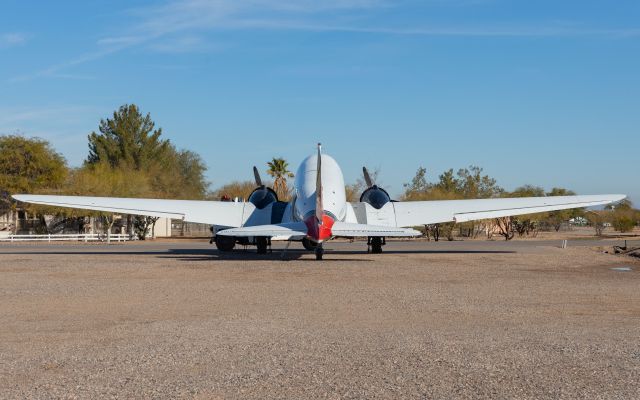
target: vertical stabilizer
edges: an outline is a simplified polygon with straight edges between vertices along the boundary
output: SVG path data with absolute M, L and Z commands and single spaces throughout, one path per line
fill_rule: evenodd
M 323 218 L 324 206 L 323 208 L 322 188 L 321 165 L 321 143 L 318 143 L 317 148 L 317 162 L 316 197 L 316 217 L 319 223 L 322 224 Z

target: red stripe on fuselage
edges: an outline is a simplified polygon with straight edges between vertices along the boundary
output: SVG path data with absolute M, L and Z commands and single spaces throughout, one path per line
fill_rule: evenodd
M 314 214 L 305 219 L 304 222 L 307 227 L 307 236 L 312 240 L 318 243 L 331 238 L 332 234 L 331 229 L 335 222 L 333 218 L 323 212 L 322 215 L 322 222 L 318 221 L 318 220 Z

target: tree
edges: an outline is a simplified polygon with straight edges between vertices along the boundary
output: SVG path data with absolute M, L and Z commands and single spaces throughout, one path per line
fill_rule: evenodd
M 142 216 L 137 215 L 134 219 L 133 224 L 135 232 L 139 240 L 145 240 L 147 235 L 149 231 L 155 224 L 160 217 Z
M 10 195 L 20 193 L 33 193 L 56 192 L 63 186 L 68 172 L 65 159 L 51 147 L 47 141 L 37 138 L 28 138 L 18 135 L 0 136 L 0 210 L 15 212 L 15 203 Z M 29 207 L 34 210 L 43 209 L 33 206 Z
M 562 224 L 572 218 L 583 215 L 584 213 L 583 209 L 569 209 L 565 210 L 550 211 L 547 215 L 546 221 L 551 224 L 554 228 L 557 233 L 561 229 Z M 570 196 L 575 195 L 575 192 L 564 188 L 554 188 L 549 192 L 548 191 L 547 196 Z
M 476 166 L 470 166 L 469 168 L 461 169 L 457 172 L 458 177 L 457 181 L 458 191 L 462 193 L 463 198 L 467 199 L 486 198 L 496 197 L 502 194 L 505 190 L 498 186 L 496 180 L 486 175 L 482 175 L 483 169 Z
M 453 170 L 454 169 L 450 169 L 439 175 L 439 181 L 433 187 L 437 189 L 444 193 L 458 193 L 460 184 L 454 175 Z
M 199 154 L 186 150 L 178 150 L 167 140 L 162 138 L 162 128 L 156 128 L 149 114 L 143 115 L 135 104 L 125 104 L 115 111 L 112 118 L 100 121 L 99 133 L 93 132 L 89 135 L 89 154 L 82 172 L 85 180 L 88 175 L 105 178 L 118 187 L 112 188 L 120 193 L 115 196 L 124 197 L 144 197 L 180 199 L 205 199 L 209 185 L 205 178 L 206 166 Z M 132 220 L 127 216 L 128 231 L 133 226 L 141 240 L 145 238 L 149 228 L 154 226 L 157 218 L 137 216 Z M 109 196 L 110 189 L 102 187 L 100 195 Z
M 86 165 L 71 172 L 69 181 L 65 189 L 66 193 L 72 195 L 119 197 L 147 197 L 152 192 L 150 175 L 143 171 L 132 170 L 123 166 L 119 167 L 113 167 L 109 164 L 104 162 L 91 165 Z M 85 211 L 81 211 L 82 215 L 93 215 L 99 217 L 103 222 L 107 236 L 109 242 L 111 229 L 115 221 L 111 213 Z
M 594 228 L 596 236 L 602 236 L 605 228 L 609 218 L 609 212 L 605 211 L 587 211 L 585 214 L 587 218 Z
M 187 150 L 178 150 L 169 141 L 162 138 L 162 128 L 156 128 L 149 114 L 143 115 L 135 104 L 125 104 L 115 111 L 112 118 L 100 121 L 99 133 L 93 132 L 89 135 L 89 155 L 86 161 L 88 165 L 104 164 L 116 169 L 120 168 L 133 171 L 143 171 L 149 178 L 150 190 L 147 194 L 155 197 L 170 198 L 203 199 L 206 195 L 209 185 L 204 176 L 207 168 L 204 162 L 198 154 Z
M 417 171 L 415 176 L 412 178 L 411 182 L 403 184 L 403 186 L 405 189 L 405 194 L 418 193 L 425 193 L 431 188 L 426 178 L 426 168 L 420 166 Z
M 283 158 L 274 158 L 267 163 L 268 167 L 267 173 L 274 178 L 274 183 L 273 187 L 274 191 L 278 194 L 279 199 L 283 200 L 288 198 L 289 196 L 287 185 L 287 178 L 293 178 L 294 174 L 290 171 L 288 169 L 289 166 L 287 161 Z
M 209 195 L 208 197 L 213 200 L 232 199 L 237 198 L 247 200 L 252 192 L 256 187 L 255 182 L 251 181 L 234 181 L 219 188 Z
M 405 191 L 401 200 L 408 201 L 431 200 L 460 199 L 461 195 L 458 189 L 458 183 L 452 169 L 445 172 L 439 176 L 439 181 L 434 184 L 428 182 L 426 178 L 426 169 L 420 166 L 411 182 L 403 184 Z
M 498 186 L 495 179 L 483 174 L 483 168 L 472 166 L 468 168 L 458 169 L 457 175 L 452 168 L 439 175 L 437 183 L 429 183 L 426 177 L 426 169 L 420 166 L 411 182 L 404 184 L 405 191 L 402 198 L 406 201 L 423 200 L 442 200 L 487 198 L 499 196 L 505 191 Z M 447 236 L 449 240 L 453 240 L 453 234 L 455 227 L 455 222 L 429 227 L 428 231 L 435 231 Z M 470 222 L 464 226 L 466 232 L 474 233 L 476 222 Z
M 610 217 L 612 227 L 617 231 L 622 233 L 631 232 L 638 223 L 640 219 L 640 211 L 633 209 L 633 205 L 631 201 L 626 198 L 618 203 L 609 207 L 611 216 Z
M 613 213 L 611 223 L 613 228 L 617 231 L 622 233 L 631 232 L 636 225 L 637 221 L 635 220 L 632 212 L 626 211 L 617 211 Z
M 543 213 L 539 213 L 537 214 L 531 214 L 514 217 L 511 218 L 512 227 L 518 234 L 521 237 L 537 231 L 539 221 L 547 216 Z M 541 197 L 545 196 L 544 188 L 527 184 L 517 188 L 512 192 L 508 194 L 508 197 Z
M 164 161 L 160 164 L 154 164 L 145 170 L 149 177 L 152 191 L 151 195 L 155 197 L 175 199 L 204 199 L 208 192 L 209 185 L 204 175 L 207 169 L 206 165 L 202 159 L 197 153 L 186 150 L 177 150 L 171 146 L 169 150 L 165 155 Z
M 633 203 L 628 199 L 624 199 L 614 204 L 607 204 L 604 208 L 607 210 L 632 210 L 633 208 Z
M 527 184 L 517 188 L 509 194 L 509 197 L 545 197 L 545 190 L 541 187 Z
M 345 193 L 346 201 L 349 202 L 358 202 L 360 198 L 362 191 L 357 183 L 353 183 L 345 186 Z
M 508 241 L 512 239 L 515 235 L 512 221 L 511 217 L 502 217 L 498 218 L 495 218 L 495 222 L 500 232 L 499 233 Z
M 60 188 L 64 182 L 68 172 L 65 159 L 51 147 L 47 141 L 37 138 L 27 138 L 17 135 L 0 136 L 0 190 L 5 194 L 27 193 L 49 189 L 55 190 Z
M 119 167 L 125 165 L 137 170 L 146 169 L 164 159 L 171 147 L 169 141 L 160 138 L 162 132 L 161 128 L 155 129 L 155 124 L 151 119 L 150 114 L 143 116 L 135 104 L 125 104 L 113 113 L 113 118 L 100 121 L 99 129 L 100 133 L 92 132 L 89 136 L 89 154 L 86 163 L 93 164 L 105 162 L 114 167 Z

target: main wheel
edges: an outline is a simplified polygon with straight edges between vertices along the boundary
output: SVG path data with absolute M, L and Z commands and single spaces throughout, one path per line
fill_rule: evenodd
M 302 241 L 303 246 L 306 250 L 311 251 L 315 250 L 317 246 L 318 245 L 314 243 L 309 239 L 305 237 Z
M 265 254 L 267 253 L 268 245 L 268 238 L 266 237 L 258 237 L 256 238 L 257 252 L 259 254 Z
M 322 246 L 320 245 L 319 245 L 315 248 L 315 252 L 316 260 L 322 260 L 324 251 Z
M 375 254 L 379 254 L 382 253 L 382 247 L 383 241 L 382 237 L 372 237 L 370 241 L 371 247 L 371 253 Z
M 225 252 L 232 251 L 235 246 L 235 239 L 234 237 L 226 236 L 216 235 L 214 241 L 218 250 Z

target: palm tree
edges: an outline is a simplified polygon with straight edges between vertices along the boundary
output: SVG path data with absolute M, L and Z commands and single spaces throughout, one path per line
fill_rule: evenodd
M 268 167 L 267 173 L 274 178 L 274 184 L 273 189 L 277 193 L 279 198 L 284 199 L 288 197 L 287 178 L 291 178 L 295 175 L 290 171 L 288 169 L 288 163 L 285 159 L 281 158 L 274 158 L 269 162 L 267 163 Z

